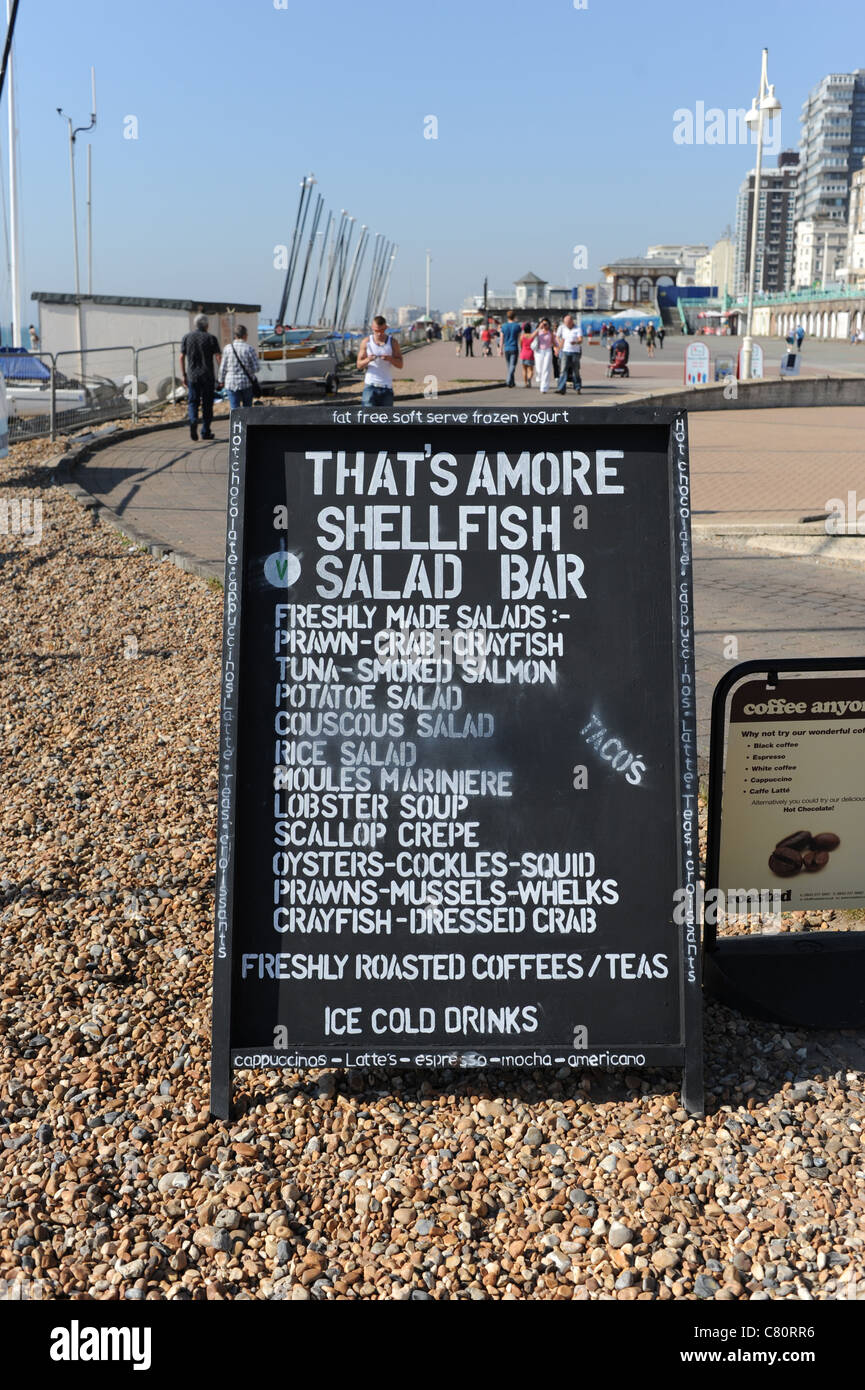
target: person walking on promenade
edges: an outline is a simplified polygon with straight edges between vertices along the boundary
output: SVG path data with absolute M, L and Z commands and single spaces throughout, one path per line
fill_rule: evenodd
M 522 367 L 525 388 L 531 386 L 534 366 L 534 355 L 532 347 L 532 340 L 531 325 L 528 321 L 522 324 L 522 330 L 520 338 L 520 360 Z
M 531 339 L 531 344 L 534 354 L 537 367 L 538 388 L 541 393 L 547 392 L 550 388 L 552 376 L 552 364 L 554 341 L 550 321 L 545 318 L 540 321 L 538 328 Z
M 491 330 L 487 322 L 481 332 L 481 338 L 483 346 L 482 355 L 488 357 L 492 355 L 491 345 L 492 335 Z
M 654 357 L 656 341 L 656 336 L 654 324 L 650 322 L 645 329 L 645 343 L 648 355 L 651 359 Z
M 800 323 L 796 328 L 795 333 L 797 348 L 801 353 L 805 333 L 804 329 Z
M 253 403 L 255 379 L 260 368 L 259 360 L 255 351 L 247 341 L 247 328 L 240 323 L 235 330 L 234 340 L 223 353 L 218 375 L 218 387 L 227 389 L 231 410 L 241 407 L 251 407 Z
M 659 348 L 663 350 L 665 331 L 662 323 L 657 330 L 657 340 Z
M 519 346 L 522 329 L 517 319 L 517 310 L 510 310 L 508 314 L 508 322 L 503 326 L 502 334 L 504 353 L 507 366 L 507 387 L 514 387 L 516 366 L 519 355 Z
M 453 329 L 453 336 L 456 343 L 456 357 L 460 356 L 463 343 L 463 332 L 462 327 L 458 326 Z
M 463 331 L 465 346 L 465 357 L 474 356 L 473 351 L 474 329 L 472 325 L 467 324 Z
M 642 346 L 646 333 L 646 328 L 645 324 L 641 323 L 638 327 L 637 331 L 639 340 Z
M 498 357 L 502 357 L 504 352 L 502 335 L 500 322 L 494 321 L 493 329 L 494 333 L 494 338 L 496 345 Z
M 557 335 L 560 346 L 560 364 L 558 384 L 556 389 L 559 394 L 565 394 L 569 378 L 573 380 L 574 389 L 581 394 L 581 368 L 582 332 L 574 323 L 573 315 L 569 313 L 565 315 Z
M 209 320 L 205 314 L 199 314 L 194 321 L 194 330 L 184 336 L 181 343 L 180 364 L 182 380 L 187 389 L 190 435 L 193 440 L 198 440 L 198 416 L 200 408 L 202 424 L 201 439 L 206 440 L 215 438 L 211 431 L 217 367 L 220 356 L 220 347 L 216 337 L 208 332 Z
M 392 407 L 394 402 L 393 381 L 393 370 L 402 368 L 404 364 L 399 344 L 390 333 L 384 316 L 378 315 L 373 320 L 373 332 L 362 340 L 357 359 L 358 370 L 365 370 L 362 406 Z

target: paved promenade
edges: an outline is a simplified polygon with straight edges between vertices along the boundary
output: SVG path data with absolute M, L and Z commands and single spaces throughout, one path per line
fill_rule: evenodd
M 629 337 L 630 353 L 630 378 L 606 378 L 609 351 L 598 344 L 584 347 L 582 366 L 583 391 L 581 398 L 582 404 L 620 403 L 632 396 L 683 386 L 685 346 L 696 340 L 678 335 L 667 335 L 663 349 L 657 349 L 652 359 L 635 335 Z M 501 391 L 484 396 L 489 402 L 498 403 L 538 394 L 536 386 L 528 389 L 522 385 L 522 371 L 518 363 L 515 389 L 505 387 L 506 365 L 503 358 L 456 357 L 455 344 L 442 342 L 413 350 L 405 356 L 405 369 L 399 376 L 412 378 L 422 387 L 425 377 L 434 376 L 442 383 L 466 378 L 486 382 L 499 380 L 503 383 Z M 865 345 L 853 347 L 842 341 L 823 342 L 806 340 L 802 354 L 800 375 L 804 377 L 847 374 L 865 374 Z M 764 350 L 764 378 L 777 378 L 785 346 L 778 338 L 757 338 Z M 736 357 L 741 339 L 709 336 L 699 340 L 708 347 L 713 365 L 719 357 Z M 476 355 L 480 344 L 474 344 Z
M 695 662 L 697 682 L 698 745 L 701 758 L 708 754 L 711 694 L 720 677 L 735 663 L 752 659 L 791 657 L 865 657 L 865 567 L 849 568 L 823 565 L 811 559 L 745 554 L 697 543 L 694 550 Z
M 689 417 L 695 522 L 791 523 L 821 513 L 830 498 L 846 499 L 849 490 L 865 495 L 862 442 L 865 437 L 865 406 L 704 412 Z M 133 437 L 101 452 L 76 470 L 76 479 L 105 504 L 144 533 L 213 566 L 213 574 L 221 574 L 223 556 L 228 418 L 214 420 L 215 441 L 195 444 L 181 428 Z M 447 397 L 443 403 L 488 403 L 494 393 Z M 509 402 L 529 398 L 529 392 L 507 391 Z M 564 399 L 569 406 L 585 401 L 571 391 Z
M 696 654 L 700 745 L 704 755 L 707 747 L 709 702 L 714 685 L 729 665 L 730 636 L 737 640 L 733 660 L 800 655 L 865 655 L 865 569 L 828 566 L 809 559 L 743 554 L 698 544 L 695 549 Z M 695 521 L 749 519 L 769 523 L 798 518 L 822 510 L 827 499 L 863 486 L 861 438 L 865 437 L 865 407 L 697 413 L 690 419 Z M 140 531 L 196 558 L 216 577 L 223 577 L 228 419 L 214 420 L 215 442 L 193 444 L 185 430 L 167 430 L 122 441 L 76 469 L 77 481 Z M 454 404 L 472 397 L 450 397 Z

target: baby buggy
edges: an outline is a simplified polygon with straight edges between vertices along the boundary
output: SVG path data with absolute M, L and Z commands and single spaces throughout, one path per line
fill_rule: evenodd
M 606 370 L 607 377 L 621 376 L 625 378 L 629 377 L 628 356 L 627 347 L 616 345 L 610 350 L 610 360 Z

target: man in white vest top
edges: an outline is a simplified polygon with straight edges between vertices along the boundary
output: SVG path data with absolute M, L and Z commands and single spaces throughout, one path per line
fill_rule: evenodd
M 557 331 L 557 336 L 559 347 L 559 374 L 557 391 L 560 395 L 565 393 L 569 377 L 573 380 L 574 388 L 579 395 L 581 391 L 581 373 L 582 331 L 580 327 L 576 327 L 572 314 L 566 314 Z
M 394 402 L 393 381 L 393 370 L 403 368 L 403 360 L 399 344 L 390 333 L 385 318 L 380 315 L 373 319 L 372 334 L 362 340 L 357 359 L 358 370 L 365 370 L 362 404 L 366 406 L 392 407 Z

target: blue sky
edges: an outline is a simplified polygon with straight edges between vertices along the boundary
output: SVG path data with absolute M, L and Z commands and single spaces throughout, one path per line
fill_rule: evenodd
M 284 275 L 273 268 L 273 248 L 291 237 L 300 177 L 314 170 L 328 207 L 347 210 L 400 245 L 388 302 L 423 302 L 425 249 L 432 253 L 432 305 L 453 309 L 484 283 L 502 294 L 528 269 L 559 285 L 595 280 L 600 264 L 658 242 L 714 240 L 734 218 L 737 189 L 754 156 L 748 147 L 675 144 L 673 113 L 677 108 L 748 106 L 758 84 L 761 46 L 769 46 L 769 75 L 783 104 L 782 144 L 798 145 L 800 107 L 807 92 L 825 73 L 865 66 L 865 26 L 859 0 L 736 0 L 700 6 L 678 0 L 591 0 L 579 11 L 572 0 L 412 0 L 327 0 L 196 0 L 21 0 L 16 36 L 16 92 L 19 118 L 25 323 L 33 316 L 32 289 L 73 289 L 67 128 L 55 112 L 58 105 L 84 125 L 90 109 L 90 64 L 96 67 L 99 124 L 93 136 L 95 292 L 260 301 L 266 316 L 275 313 Z M 78 161 L 82 280 L 86 289 L 83 195 L 86 156 L 80 136 Z M 0 320 L 10 318 L 5 245 L 0 241 Z M 588 247 L 588 269 L 572 269 L 573 246 Z M 138 119 L 138 140 L 123 139 L 124 118 Z M 424 118 L 437 117 L 438 139 L 424 139 Z M 5 101 L 1 145 L 7 164 Z

